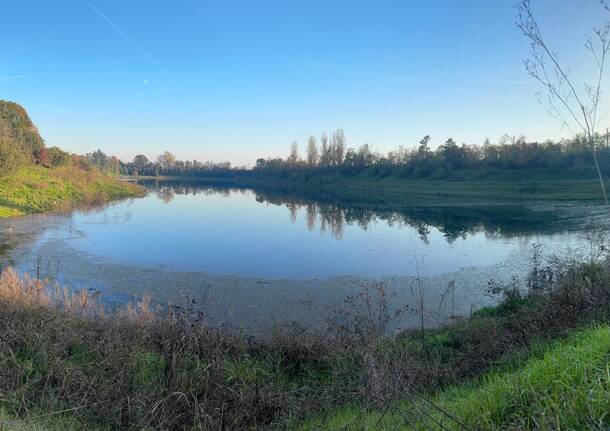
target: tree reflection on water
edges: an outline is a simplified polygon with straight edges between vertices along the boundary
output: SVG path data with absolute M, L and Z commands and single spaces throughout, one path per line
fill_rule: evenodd
M 347 226 L 354 225 L 365 231 L 378 223 L 384 223 L 390 226 L 408 226 L 415 229 L 422 241 L 427 243 L 432 228 L 438 230 L 450 244 L 460 238 L 483 232 L 487 237 L 510 237 L 545 232 L 562 231 L 577 224 L 550 208 L 536 208 L 504 203 L 477 202 L 472 204 L 418 205 L 396 207 L 384 205 L 373 205 L 350 202 L 343 202 L 339 199 L 317 198 L 307 194 L 266 189 L 253 189 L 238 187 L 228 184 L 207 184 L 199 182 L 177 181 L 151 181 L 142 183 L 165 203 L 171 202 L 176 195 L 213 195 L 228 197 L 232 194 L 243 194 L 253 193 L 257 202 L 286 207 L 291 221 L 295 223 L 303 216 L 308 230 L 318 229 L 322 233 L 331 235 L 339 241 L 343 238 Z

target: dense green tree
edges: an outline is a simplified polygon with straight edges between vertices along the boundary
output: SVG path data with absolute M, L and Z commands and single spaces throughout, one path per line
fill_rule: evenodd
M 109 157 L 99 149 L 92 153 L 85 154 L 92 166 L 97 168 L 103 171 L 107 171 L 109 164 Z
M 422 158 L 426 158 L 429 156 L 430 152 L 429 144 L 431 139 L 430 135 L 426 135 L 419 141 L 418 152 L 418 156 Z
M 443 165 L 444 169 L 454 170 L 462 168 L 464 160 L 464 152 L 462 148 L 460 148 L 452 138 L 449 138 L 444 144 L 439 147 L 439 150 Z
M 136 155 L 133 160 L 133 170 L 132 174 L 139 175 L 143 175 L 144 171 L 149 164 L 149 162 L 148 158 L 144 155 L 140 154 L 141 155 Z
M 44 148 L 44 142 L 25 110 L 21 105 L 11 102 L 0 100 L 0 175 L 5 175 L 11 171 L 26 163 L 40 163 Z
M 69 153 L 66 152 L 55 146 L 48 149 L 47 152 L 50 160 L 51 166 L 57 167 L 60 166 L 65 166 L 69 164 L 71 159 Z
M 13 141 L 0 135 L 0 177 L 8 174 L 18 167 L 24 164 L 26 160 L 26 154 L 14 145 Z

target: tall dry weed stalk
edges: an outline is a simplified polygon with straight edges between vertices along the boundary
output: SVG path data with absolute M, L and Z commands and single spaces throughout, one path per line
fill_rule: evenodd
M 0 296 L 4 299 L 16 303 L 27 305 L 49 305 L 53 302 L 47 284 L 43 280 L 33 279 L 27 274 L 20 276 L 16 271 L 11 268 L 6 268 L 0 275 Z
M 4 300 L 6 303 L 29 307 L 38 306 L 54 306 L 72 315 L 89 318 L 102 319 L 109 317 L 108 311 L 97 295 L 93 295 L 86 289 L 72 290 L 66 287 L 61 287 L 56 283 L 45 280 L 33 278 L 28 273 L 20 274 L 9 266 L 0 275 L 0 299 Z M 158 310 L 153 309 L 150 296 L 144 296 L 142 300 L 131 303 L 113 313 L 111 317 L 133 322 L 151 322 L 159 318 Z

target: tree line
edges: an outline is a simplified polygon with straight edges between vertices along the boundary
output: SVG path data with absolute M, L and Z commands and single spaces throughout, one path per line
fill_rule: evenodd
M 231 163 L 227 161 L 218 163 L 209 161 L 203 162 L 196 160 L 177 160 L 174 154 L 169 151 L 165 151 L 164 153 L 158 156 L 156 160 L 152 161 L 146 156 L 142 154 L 136 155 L 132 161 L 124 163 L 122 161 L 120 168 L 122 174 L 133 176 L 201 176 L 222 177 L 232 175 L 236 170 L 232 168 Z
M 304 154 L 300 152 L 298 142 L 292 141 L 286 158 L 258 158 L 253 168 L 232 167 L 230 162 L 215 163 L 210 161 L 202 162 L 195 160 L 178 161 L 173 153 L 166 151 L 151 162 L 145 155 L 139 154 L 131 161 L 126 163 L 112 159 L 112 172 L 135 176 L 173 176 L 218 177 L 282 175 L 297 172 L 338 173 L 349 176 L 368 170 L 379 176 L 394 175 L 417 178 L 438 177 L 457 171 L 469 171 L 488 172 L 525 169 L 591 169 L 594 156 L 598 157 L 600 165 L 610 170 L 610 149 L 607 135 L 596 135 L 592 145 L 587 137 L 581 135 L 557 141 L 531 142 L 524 137 L 504 135 L 496 144 L 487 139 L 480 145 L 458 144 L 452 137 L 433 148 L 430 135 L 424 136 L 414 147 L 401 146 L 384 154 L 376 151 L 367 143 L 356 148 L 348 147 L 345 132 L 340 128 L 330 134 L 322 133 L 319 139 L 311 135 L 308 139 Z M 108 170 L 99 162 L 107 159 L 97 152 L 87 156 L 92 164 L 103 170 Z
M 462 170 L 487 171 L 549 168 L 553 169 L 574 168 L 586 168 L 592 166 L 594 154 L 598 156 L 600 163 L 606 168 L 610 167 L 610 149 L 608 145 L 608 136 L 596 135 L 592 145 L 588 138 L 581 135 L 559 141 L 529 142 L 522 136 L 518 137 L 505 135 L 494 145 L 487 138 L 482 145 L 458 144 L 453 138 L 449 138 L 432 150 L 432 138 L 427 134 L 412 148 L 401 146 L 397 149 L 383 154 L 373 150 L 369 143 L 356 148 L 346 148 L 346 138 L 342 129 L 338 129 L 329 140 L 328 135 L 323 132 L 318 143 L 315 136 L 309 136 L 304 156 L 300 155 L 298 143 L 292 142 L 287 158 L 261 158 L 256 161 L 255 170 L 269 173 L 294 170 L 338 171 L 345 175 L 352 175 L 372 167 L 381 173 L 389 174 L 396 173 L 404 176 L 417 177 L 438 176 L 449 172 Z

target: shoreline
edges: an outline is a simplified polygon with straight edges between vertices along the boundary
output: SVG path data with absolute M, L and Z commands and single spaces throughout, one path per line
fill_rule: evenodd
M 358 286 L 384 281 L 397 297 L 397 302 L 413 304 L 416 298 L 408 292 L 417 277 L 409 272 L 398 275 L 381 274 L 373 276 L 367 274 L 300 277 L 267 277 L 263 275 L 233 274 L 206 272 L 206 268 L 168 267 L 131 261 L 116 261 L 93 254 L 89 255 L 72 247 L 69 242 L 78 228 L 68 223 L 69 217 L 43 215 L 40 223 L 29 221 L 0 224 L 6 233 L 7 261 L 17 262 L 19 271 L 27 271 L 31 274 L 54 278 L 61 273 L 60 284 L 75 288 L 91 288 L 109 296 L 112 302 L 124 302 L 151 294 L 158 305 L 179 304 L 184 294 L 197 299 L 201 306 L 206 306 L 211 319 L 244 328 L 269 328 L 276 322 L 288 323 L 299 322 L 306 326 L 314 319 L 309 310 L 341 306 L 345 298 L 357 292 Z M 484 264 L 468 261 L 462 266 L 424 274 L 425 286 L 429 291 L 426 307 L 437 311 L 440 295 L 450 282 L 454 280 L 457 287 L 455 311 L 442 311 L 448 315 L 465 317 L 475 309 L 492 304 L 483 295 L 489 279 L 506 282 L 526 263 L 529 249 L 522 248 L 518 254 L 511 255 L 506 261 Z M 41 243 L 37 242 L 41 234 L 49 229 L 60 234 Z M 20 230 L 24 236 L 30 235 L 31 239 L 17 239 Z M 466 298 L 480 298 L 469 303 Z M 557 233 L 562 236 L 565 231 L 561 230 Z M 207 293 L 207 301 L 202 297 Z
M 210 273 L 202 270 L 183 270 L 160 266 L 117 262 L 108 258 L 84 253 L 75 249 L 62 237 L 46 240 L 34 250 L 26 243 L 11 250 L 4 260 L 15 262 L 11 265 L 21 273 L 27 272 L 33 276 L 47 277 L 72 290 L 84 289 L 99 294 L 101 299 L 113 306 L 137 301 L 148 295 L 154 304 L 165 308 L 173 304 L 181 305 L 185 297 L 198 301 L 195 309 L 205 312 L 209 322 L 253 333 L 262 331 L 267 332 L 277 325 L 284 326 L 320 327 L 334 311 L 346 308 L 346 299 L 362 292 L 366 287 L 382 283 L 391 298 L 391 308 L 412 307 L 418 302 L 416 280 L 421 278 L 427 312 L 426 325 L 432 327 L 442 325 L 456 318 L 468 317 L 473 311 L 497 303 L 497 299 L 486 294 L 489 280 L 506 284 L 515 276 L 524 277 L 529 255 L 515 252 L 505 261 L 487 266 L 470 266 L 455 270 L 418 277 L 414 275 L 389 275 L 374 277 L 343 275 L 298 279 L 286 277 L 270 277 Z M 420 323 L 417 317 L 409 315 L 395 324 L 394 330 L 404 330 L 415 327 Z M 442 301 L 451 284 L 451 301 Z M 43 268 L 38 275 L 37 265 Z M 36 256 L 44 256 L 39 262 Z
M 566 202 L 570 201 L 595 204 L 604 204 L 599 182 L 595 179 L 563 178 L 538 178 L 535 174 L 525 171 L 517 171 L 517 178 L 529 178 L 523 180 L 490 178 L 460 179 L 420 179 L 402 178 L 396 176 L 381 178 L 320 174 L 315 173 L 284 177 L 280 176 L 248 174 L 238 174 L 229 177 L 177 176 L 128 176 L 122 177 L 131 181 L 148 181 L 222 184 L 242 188 L 262 189 L 295 193 L 313 197 L 340 200 L 352 203 L 397 205 L 430 204 L 441 205 L 462 204 L 469 201 L 514 203 L 543 201 L 548 202 Z

